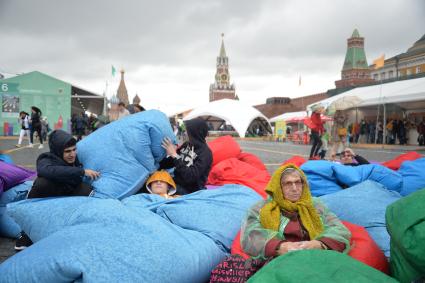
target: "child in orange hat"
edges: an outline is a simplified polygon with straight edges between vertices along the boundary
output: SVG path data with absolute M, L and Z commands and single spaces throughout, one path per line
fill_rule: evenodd
M 150 194 L 157 194 L 167 199 L 174 198 L 178 197 L 178 195 L 175 195 L 176 191 L 176 185 L 173 179 L 170 174 L 166 171 L 164 170 L 160 170 L 162 171 L 157 171 L 150 176 L 146 183 L 146 187 Z

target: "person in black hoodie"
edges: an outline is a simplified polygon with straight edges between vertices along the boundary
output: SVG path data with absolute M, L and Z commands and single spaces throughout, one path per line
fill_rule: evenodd
M 54 130 L 49 137 L 49 144 L 50 152 L 42 153 L 37 160 L 37 177 L 32 188 L 28 194 L 28 198 L 58 197 L 59 196 L 87 196 L 92 193 L 92 189 L 90 185 L 82 182 L 84 175 L 94 180 L 100 176 L 99 172 L 94 171 L 90 169 L 83 169 L 81 164 L 78 159 L 76 149 L 76 140 L 72 135 L 62 130 Z
M 27 198 L 41 198 L 50 197 L 73 196 L 89 196 L 93 194 L 92 187 L 88 184 L 82 182 L 85 175 L 91 179 L 96 179 L 100 176 L 99 172 L 89 169 L 83 169 L 77 157 L 76 150 L 76 141 L 74 137 L 68 133 L 62 130 L 54 130 L 49 137 L 49 144 L 50 152 L 42 153 L 37 160 L 37 176 L 31 189 L 28 194 Z M 23 231 L 20 236 L 16 241 L 15 250 L 21 250 L 31 245 L 32 241 Z
M 31 125 L 30 134 L 30 147 L 33 147 L 33 138 L 34 132 L 37 132 L 40 142 L 39 149 L 42 149 L 43 147 L 43 141 L 41 133 L 41 121 L 40 121 L 42 113 L 40 109 L 38 107 L 34 106 L 32 106 L 31 109 L 31 114 L 30 121 Z
M 174 167 L 174 180 L 177 186 L 177 194 L 181 195 L 194 192 L 204 188 L 212 165 L 213 158 L 212 153 L 207 144 L 205 139 L 208 134 L 208 127 L 206 122 L 200 118 L 195 118 L 190 120 L 185 121 L 185 125 L 188 138 L 189 141 L 185 142 L 178 148 L 167 138 L 164 139 L 162 145 L 166 152 L 168 157 L 161 161 L 160 168 L 165 169 Z

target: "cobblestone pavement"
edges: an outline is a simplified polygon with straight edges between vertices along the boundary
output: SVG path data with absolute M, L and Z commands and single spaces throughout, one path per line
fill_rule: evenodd
M 288 143 L 282 143 L 263 141 L 256 141 L 238 140 L 239 143 L 243 151 L 252 153 L 256 155 L 264 162 L 270 173 L 277 169 L 282 162 L 294 155 L 299 155 L 307 159 L 310 150 L 310 146 L 304 145 L 299 145 Z M 48 150 L 48 146 L 46 144 L 44 149 L 38 149 L 38 144 L 34 144 L 34 148 L 23 147 L 19 148 L 15 148 L 15 144 L 17 143 L 17 139 L 0 139 L 0 151 L 6 151 L 12 158 L 15 163 L 24 167 L 35 170 L 35 163 L 39 154 Z M 354 149 L 356 153 L 361 155 L 369 160 L 378 161 L 383 161 L 391 159 L 400 154 L 406 152 L 409 148 L 400 146 L 400 147 L 393 149 L 382 149 L 378 148 L 370 149 Z M 4 238 L 0 238 L 0 263 L 15 253 L 13 249 L 14 244 L 14 240 Z

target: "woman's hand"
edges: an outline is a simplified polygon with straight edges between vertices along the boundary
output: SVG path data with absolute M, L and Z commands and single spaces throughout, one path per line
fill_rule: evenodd
M 310 241 L 306 241 L 300 242 L 300 245 L 301 249 L 323 249 L 322 243 L 320 241 L 316 240 L 312 240 Z
M 279 246 L 276 252 L 277 255 L 283 255 L 290 251 L 297 250 L 303 249 L 302 248 L 301 246 L 302 242 L 282 242 Z
M 86 176 L 93 180 L 98 179 L 96 178 L 100 177 L 100 173 L 96 171 L 89 169 L 85 169 L 84 172 L 85 176 Z
M 168 156 L 177 157 L 176 147 L 168 137 L 165 137 L 162 142 L 162 147 L 165 149 Z

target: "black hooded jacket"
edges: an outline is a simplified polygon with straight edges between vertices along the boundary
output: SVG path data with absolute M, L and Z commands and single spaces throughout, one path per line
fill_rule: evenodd
M 49 144 L 50 152 L 42 153 L 37 160 L 37 173 L 38 177 L 43 177 L 49 179 L 54 182 L 76 186 L 81 183 L 85 173 L 77 157 L 74 164 L 69 164 L 63 160 L 63 153 L 66 145 L 73 137 L 72 135 L 62 130 L 54 130 L 49 137 Z
M 212 164 L 213 158 L 212 153 L 207 144 L 205 139 L 208 133 L 208 127 L 205 121 L 199 118 L 194 118 L 185 122 L 186 129 L 190 142 L 184 142 L 178 150 L 177 149 L 178 158 L 168 157 L 161 162 L 161 168 L 165 169 L 175 167 L 174 174 L 174 180 L 178 186 L 182 187 L 189 192 L 194 192 L 205 187 Z

